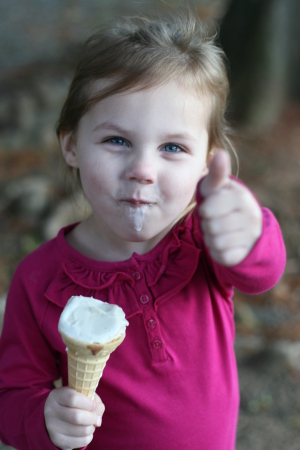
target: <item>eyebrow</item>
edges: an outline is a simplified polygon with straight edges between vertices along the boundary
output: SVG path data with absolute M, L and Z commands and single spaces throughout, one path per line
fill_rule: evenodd
M 168 134 L 163 137 L 167 140 L 180 139 L 182 139 L 195 140 L 196 138 L 192 135 L 187 132 L 182 132 L 184 133 L 180 133 Z
M 94 132 L 99 130 L 104 129 L 114 130 L 120 133 L 120 134 L 124 134 L 129 133 L 129 130 L 125 129 L 114 123 L 109 121 L 105 121 L 96 125 L 94 129 L 92 131 Z

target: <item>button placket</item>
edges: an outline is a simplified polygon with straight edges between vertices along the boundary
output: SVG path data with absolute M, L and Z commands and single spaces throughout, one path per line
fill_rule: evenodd
M 144 321 L 146 329 L 148 336 L 148 340 L 152 356 L 153 362 L 155 363 L 159 363 L 167 361 L 167 357 L 165 351 L 165 349 L 161 333 L 160 328 L 159 320 L 156 314 L 152 305 L 151 312 L 149 309 L 145 310 L 144 317 Z
M 137 295 L 137 299 L 139 303 L 142 307 L 142 314 L 143 316 L 145 329 L 148 336 L 148 343 L 151 353 L 152 357 L 152 361 L 155 363 L 165 362 L 167 359 L 160 330 L 159 323 L 156 312 L 154 309 L 154 303 L 152 299 L 152 296 L 146 283 L 145 278 L 139 270 L 140 269 L 136 269 L 130 274 L 135 282 L 134 285 L 135 291 Z

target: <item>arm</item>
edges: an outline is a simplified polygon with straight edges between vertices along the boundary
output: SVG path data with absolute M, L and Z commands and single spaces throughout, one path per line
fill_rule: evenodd
M 208 175 L 201 181 L 198 190 L 198 211 L 205 244 L 214 271 L 221 285 L 234 286 L 244 292 L 254 294 L 271 288 L 277 283 L 284 270 L 286 258 L 284 244 L 279 226 L 273 214 L 267 208 L 261 208 L 258 202 L 248 188 L 242 184 L 239 180 L 229 177 L 230 171 L 230 165 L 228 157 L 223 151 L 216 155 L 212 161 Z
M 80 426 L 88 428 L 83 430 L 85 439 L 78 441 L 79 445 L 86 445 L 92 438 L 94 427 L 90 422 L 95 425 L 97 418 L 94 401 L 83 404 L 85 398 L 77 400 L 79 395 L 68 388 L 54 389 L 53 381 L 59 377 L 56 363 L 58 355 L 45 338 L 41 329 L 42 320 L 45 308 L 42 294 L 33 293 L 29 294 L 24 280 L 28 279 L 28 272 L 19 268 L 14 277 L 8 297 L 3 329 L 0 345 L 0 439 L 5 443 L 21 450 L 48 450 L 57 449 L 56 445 L 64 448 L 58 437 L 62 430 L 60 426 L 62 419 L 60 414 L 62 409 L 70 414 L 64 417 L 63 423 L 70 429 L 70 422 L 76 427 L 76 422 L 80 421 Z M 88 416 L 83 418 L 81 412 L 84 408 Z M 34 298 L 38 299 L 34 304 Z
M 49 393 L 53 387 L 53 382 L 58 376 L 56 366 L 56 355 L 49 347 L 40 332 L 25 290 L 19 277 L 16 273 L 8 296 L 3 328 L 0 344 L 0 412 L 1 419 L 0 424 L 0 438 L 5 443 L 21 449 L 35 449 L 42 448 L 51 450 L 55 448 L 49 438 L 44 425 L 44 404 Z

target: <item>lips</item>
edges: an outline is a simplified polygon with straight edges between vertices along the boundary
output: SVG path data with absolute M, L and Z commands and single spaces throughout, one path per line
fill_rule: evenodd
M 126 203 L 128 203 L 134 206 L 150 205 L 156 203 L 155 201 L 147 199 L 133 198 L 129 197 L 131 198 L 121 198 L 120 201 Z
M 152 204 L 154 203 L 149 201 L 143 200 L 126 199 L 125 199 L 121 201 L 132 204 L 134 206 L 139 206 Z

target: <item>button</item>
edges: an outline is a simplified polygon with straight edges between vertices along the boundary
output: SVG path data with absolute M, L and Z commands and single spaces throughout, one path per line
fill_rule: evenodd
M 156 320 L 152 319 L 149 319 L 147 322 L 147 324 L 148 328 L 155 329 L 157 327 L 157 323 Z
M 140 302 L 144 305 L 145 305 L 149 302 L 149 298 L 148 295 L 141 295 L 140 298 Z
M 139 280 L 141 279 L 141 274 L 137 271 L 135 271 L 132 276 L 133 276 L 134 280 L 138 281 Z
M 162 348 L 162 341 L 159 339 L 155 339 L 154 341 L 153 339 L 152 345 L 154 349 L 158 349 Z

